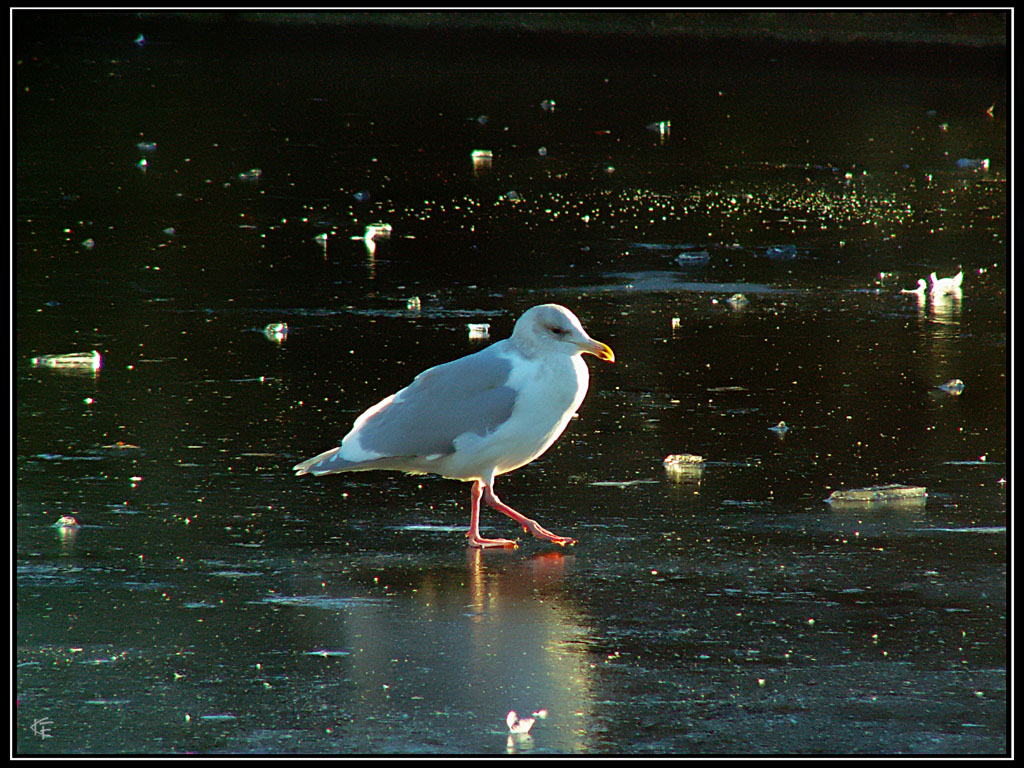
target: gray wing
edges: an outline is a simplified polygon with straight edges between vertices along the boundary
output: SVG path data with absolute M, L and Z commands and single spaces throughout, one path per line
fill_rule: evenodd
M 483 435 L 494 430 L 510 418 L 518 392 L 507 385 L 512 363 L 501 354 L 508 347 L 502 340 L 479 352 L 423 371 L 404 389 L 396 393 L 392 402 L 368 418 L 358 429 L 359 444 L 365 450 L 389 456 L 436 456 L 454 453 L 456 437 L 468 433 Z

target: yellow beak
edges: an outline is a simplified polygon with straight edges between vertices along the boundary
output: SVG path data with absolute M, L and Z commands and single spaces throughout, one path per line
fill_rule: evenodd
M 583 346 L 583 352 L 592 354 L 603 360 L 610 362 L 615 362 L 615 357 L 614 352 L 608 345 L 598 341 L 590 339 L 587 344 Z

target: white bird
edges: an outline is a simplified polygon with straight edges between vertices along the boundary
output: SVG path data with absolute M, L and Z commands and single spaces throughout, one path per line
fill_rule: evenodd
M 506 719 L 506 723 L 511 734 L 528 734 L 535 721 L 535 717 L 519 718 L 514 710 L 508 713 Z
M 963 271 L 961 270 L 957 275 L 947 278 L 938 278 L 936 273 L 932 272 L 930 276 L 931 284 L 931 294 L 936 294 L 955 293 L 959 291 L 963 278 Z
M 564 546 L 576 540 L 554 534 L 500 501 L 493 491 L 496 476 L 519 468 L 542 455 L 561 434 L 587 394 L 589 375 L 583 352 L 613 363 L 615 355 L 609 346 L 590 338 L 573 312 L 553 303 L 530 308 L 516 322 L 512 336 L 473 354 L 424 370 L 405 388 L 374 405 L 359 416 L 340 445 L 292 467 L 298 475 L 384 469 L 416 474 L 431 473 L 472 483 L 469 545 L 475 547 L 516 547 L 514 540 L 481 538 L 479 531 L 480 500 L 513 519 L 536 537 Z
M 917 281 L 917 289 L 901 289 L 901 294 L 912 294 L 923 295 L 925 292 L 927 284 L 926 280 L 922 278 Z

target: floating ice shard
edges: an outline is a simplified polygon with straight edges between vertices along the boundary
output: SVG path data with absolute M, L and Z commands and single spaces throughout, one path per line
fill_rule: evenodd
M 670 134 L 671 125 L 671 121 L 667 120 L 663 120 L 661 121 L 653 122 L 647 125 L 646 128 L 651 131 L 658 133 L 660 136 L 665 137 Z
M 704 250 L 698 251 L 690 251 L 682 252 L 675 257 L 675 262 L 681 266 L 698 266 L 706 264 L 710 261 L 710 255 L 708 251 Z
M 834 491 L 825 501 L 834 505 L 846 505 L 855 504 L 859 505 L 872 504 L 880 505 L 888 503 L 909 504 L 924 504 L 927 495 L 926 488 L 918 486 L 909 486 L 897 484 L 888 484 L 855 489 Z
M 796 246 L 791 244 L 777 246 L 772 246 L 766 249 L 764 256 L 770 260 L 781 261 L 786 261 L 798 258 L 798 252 Z
M 100 353 L 94 350 L 90 353 L 75 353 L 40 356 L 31 359 L 32 365 L 36 367 L 47 367 L 60 369 L 65 368 L 84 370 L 85 369 L 96 371 L 101 370 L 102 360 Z
M 937 388 L 955 396 L 959 396 L 964 391 L 965 385 L 963 381 L 959 379 L 952 379 L 947 382 L 937 387 Z
M 704 458 L 698 455 L 690 454 L 670 454 L 664 458 L 663 465 L 669 478 L 676 482 L 699 481 L 702 475 L 704 464 Z
M 491 150 L 473 150 L 471 156 L 474 174 L 484 171 L 488 171 L 492 167 L 493 154 Z
M 990 162 L 989 158 L 959 158 L 956 162 L 956 167 L 962 170 L 981 171 L 988 171 L 990 166 Z
M 379 239 L 390 238 L 392 231 L 392 226 L 389 224 L 378 222 L 367 226 L 365 230 L 363 239 L 367 241 Z
M 287 337 L 289 329 L 287 324 L 283 322 L 269 323 L 263 330 L 263 333 L 266 338 L 274 343 L 281 344 Z
M 750 301 L 741 293 L 735 293 L 726 301 L 733 307 L 738 309 L 746 306 Z
M 664 467 L 673 467 L 694 466 L 703 464 L 704 460 L 702 456 L 691 454 L 670 454 L 664 458 L 663 463 Z

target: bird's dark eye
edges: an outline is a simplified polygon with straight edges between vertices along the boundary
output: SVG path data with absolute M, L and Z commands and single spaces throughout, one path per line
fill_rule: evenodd
M 556 326 L 549 326 L 547 329 L 557 336 L 561 336 L 566 334 L 567 330 L 564 328 Z

